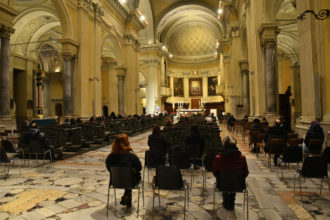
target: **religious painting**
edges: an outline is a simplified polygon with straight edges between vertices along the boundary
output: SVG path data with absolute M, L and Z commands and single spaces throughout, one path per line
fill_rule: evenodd
M 189 95 L 192 96 L 201 96 L 203 95 L 202 88 L 202 78 L 190 78 L 189 81 Z
M 214 77 L 208 77 L 208 96 L 215 96 L 216 94 L 216 87 L 218 83 L 218 77 L 216 76 L 212 76 Z
M 174 96 L 176 96 L 183 97 L 184 95 L 183 79 L 184 78 L 174 78 L 173 81 L 174 79 L 173 85 L 174 83 Z

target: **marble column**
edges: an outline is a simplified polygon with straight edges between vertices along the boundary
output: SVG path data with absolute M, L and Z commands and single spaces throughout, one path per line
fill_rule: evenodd
M 248 65 L 248 61 L 242 60 L 243 61 L 239 61 L 240 69 L 242 76 L 242 93 L 243 101 L 244 113 L 245 115 L 249 115 L 250 111 L 249 110 L 250 105 L 249 94 L 249 74 Z
M 9 79 L 10 71 L 10 36 L 13 32 L 14 34 L 14 29 L 11 28 L 1 24 L 0 29 L 1 46 L 0 51 L 0 107 L 0 117 L 5 118 L 5 117 L 9 117 L 10 111 L 10 107 L 9 103 L 10 97 L 10 89 L 9 85 L 10 85 Z
M 300 69 L 300 65 L 297 63 L 296 63 L 291 66 L 293 82 L 294 96 L 294 109 L 295 107 L 294 117 L 296 118 L 300 116 L 301 116 L 302 109 L 301 102 L 301 84 Z
M 265 112 L 266 114 L 271 116 L 272 115 L 276 116 L 277 114 L 278 103 L 277 98 L 278 100 L 277 77 L 277 35 L 279 34 L 279 30 L 276 24 L 265 23 L 260 25 L 259 29 L 259 33 L 261 41 L 261 45 L 263 46 L 264 52 L 264 68 L 265 74 L 264 73 L 265 84 L 265 97 L 266 95 Z
M 125 111 L 124 104 L 125 101 L 124 96 L 124 83 L 126 72 L 126 71 L 123 67 L 122 69 L 118 69 L 117 73 L 118 81 L 118 113 L 122 115 L 124 115 Z
M 64 62 L 63 81 L 63 100 L 64 116 L 71 116 L 72 114 L 72 70 L 73 55 L 64 55 L 63 58 Z

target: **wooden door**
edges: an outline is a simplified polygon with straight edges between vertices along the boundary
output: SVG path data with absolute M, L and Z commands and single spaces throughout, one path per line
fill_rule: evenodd
M 200 105 L 201 99 L 191 99 L 191 109 L 199 109 L 200 107 Z

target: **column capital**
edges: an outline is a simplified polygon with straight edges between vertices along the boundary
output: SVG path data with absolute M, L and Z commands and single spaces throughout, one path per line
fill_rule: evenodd
M 249 64 L 247 60 L 240 60 L 239 63 L 241 73 L 248 73 L 249 71 Z
M 5 38 L 9 39 L 11 34 L 13 34 L 15 31 L 16 30 L 12 28 L 2 24 L 0 26 L 0 38 Z
M 261 44 L 262 46 L 267 48 L 276 46 L 277 36 L 280 32 L 280 31 L 276 24 L 272 23 L 262 23 L 259 27 L 258 32 L 259 32 Z
M 61 56 L 62 54 L 63 59 L 68 61 L 73 59 L 76 55 L 78 52 L 79 44 L 75 41 L 71 39 L 62 39 L 58 41 L 62 44 L 62 51 Z
M 116 72 L 117 77 L 121 78 L 125 78 L 126 74 L 126 68 L 122 67 L 118 67 L 116 68 L 117 72 L 117 74 Z

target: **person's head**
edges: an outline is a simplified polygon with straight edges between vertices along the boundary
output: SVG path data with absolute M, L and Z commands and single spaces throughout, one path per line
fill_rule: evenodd
M 91 119 L 88 121 L 94 121 L 94 117 L 93 116 L 89 118 Z
M 160 133 L 160 129 L 159 125 L 154 125 L 153 127 L 152 134 L 157 135 L 161 134 Z
M 262 122 L 267 122 L 267 121 L 266 117 L 263 117 L 262 120 Z
M 65 123 L 69 123 L 69 119 L 67 117 L 64 121 Z
M 260 120 L 257 118 L 256 117 L 253 121 L 253 123 L 260 123 Z
M 237 148 L 237 143 L 235 139 L 236 138 L 234 138 L 231 136 L 226 136 L 223 141 L 223 146 L 226 148 Z
M 112 153 L 117 154 L 124 154 L 128 153 L 133 150 L 132 149 L 129 142 L 127 134 L 120 134 L 116 136 L 112 145 Z
M 311 127 L 321 126 L 319 125 L 321 124 L 317 121 L 312 121 L 311 123 Z
M 71 118 L 70 120 L 70 124 L 75 124 L 75 119 Z
M 77 123 L 82 123 L 82 120 L 79 118 L 77 118 Z
M 276 127 L 280 127 L 281 125 L 281 120 L 280 119 L 276 119 L 274 125 Z
M 31 124 L 31 128 L 38 128 L 37 122 L 36 124 L 35 122 Z
M 248 116 L 246 115 L 243 117 L 246 119 L 248 119 Z

